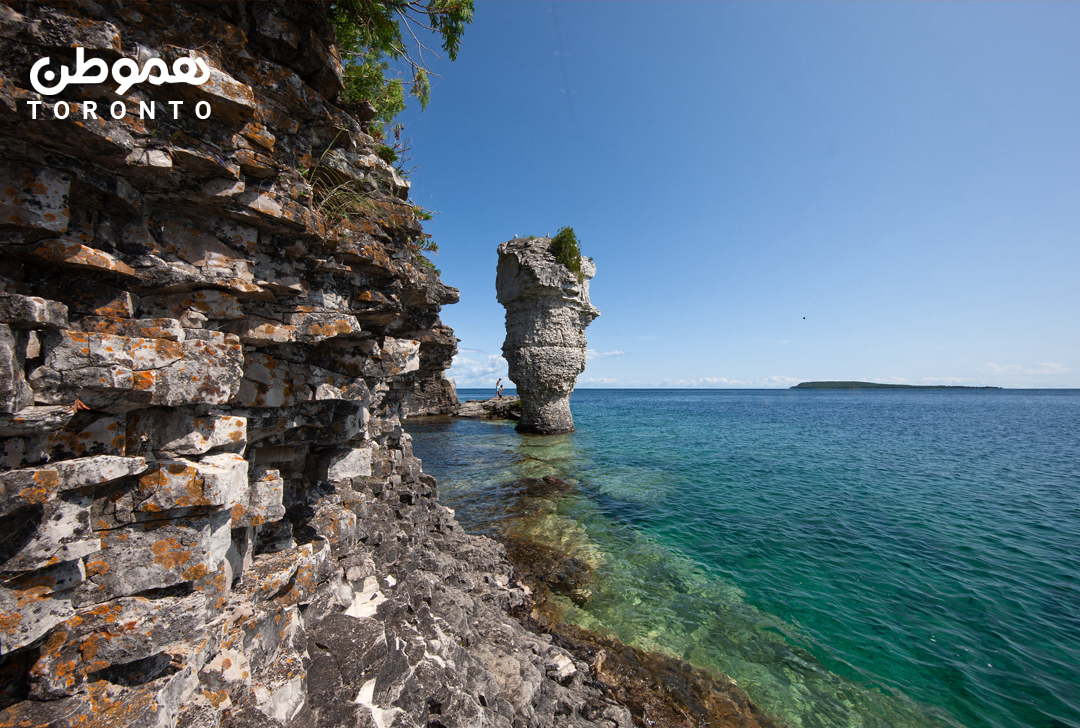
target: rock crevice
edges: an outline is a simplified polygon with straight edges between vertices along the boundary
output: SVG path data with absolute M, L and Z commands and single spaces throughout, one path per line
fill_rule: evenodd
M 593 262 L 582 256 L 580 276 L 555 259 L 549 238 L 517 238 L 499 245 L 496 287 L 498 301 L 506 308 L 506 336 L 503 346 L 503 354 L 509 366 L 509 378 L 515 383 L 522 402 L 521 418 L 517 427 L 519 431 L 553 434 L 572 431 L 574 427 L 569 402 L 578 375 L 585 369 L 587 345 L 585 329 L 600 313 L 589 301 L 589 282 L 597 271 Z

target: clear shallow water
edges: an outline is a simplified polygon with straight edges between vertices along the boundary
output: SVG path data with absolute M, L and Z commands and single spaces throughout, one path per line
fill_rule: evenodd
M 562 546 L 598 568 L 594 597 L 579 609 L 567 601 L 567 620 L 730 674 L 769 713 L 800 726 L 997 726 L 1080 727 L 1080 391 L 763 391 L 577 390 L 572 400 L 577 432 L 557 437 L 519 436 L 508 423 L 408 421 L 417 454 L 440 483 L 441 496 L 471 531 L 492 532 L 507 523 Z M 504 485 L 518 477 L 569 476 L 580 487 L 557 502 L 525 503 Z

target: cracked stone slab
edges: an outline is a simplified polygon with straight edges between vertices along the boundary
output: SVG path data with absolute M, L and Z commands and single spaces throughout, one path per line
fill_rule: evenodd
M 264 467 L 256 467 L 256 473 L 249 479 L 249 492 L 248 501 L 242 513 L 233 510 L 233 527 L 260 526 L 280 520 L 286 513 L 283 501 L 284 482 L 278 470 Z
M 85 569 L 81 559 L 69 562 L 63 562 L 29 574 L 8 577 L 0 581 L 0 654 L 5 654 L 30 644 L 47 634 L 51 629 L 74 615 L 70 590 L 82 583 L 85 577 Z
M 56 629 L 31 672 L 31 695 L 37 699 L 48 700 L 71 695 L 82 687 L 88 675 L 116 664 L 129 663 L 163 653 L 167 648 L 198 642 L 205 634 L 207 617 L 205 601 L 201 594 L 194 593 L 184 597 L 167 597 L 155 600 L 142 597 L 124 597 L 108 603 L 80 609 Z
M 139 487 L 133 494 L 133 498 L 138 501 L 133 510 L 155 513 L 178 508 L 188 508 L 196 506 L 215 506 L 230 509 L 238 505 L 246 505 L 248 498 L 248 462 L 242 457 L 232 452 L 204 457 L 199 462 L 180 459 L 159 460 L 152 463 L 138 481 Z
M 247 443 L 247 418 L 214 412 L 200 414 L 186 409 L 159 409 L 155 408 L 128 413 L 125 433 L 126 437 L 126 449 L 137 453 L 141 448 L 167 457 L 199 455 L 214 450 L 242 451 Z
M 61 429 L 69 423 L 75 414 L 71 407 L 59 405 L 32 406 L 10 413 L 0 413 L 0 436 L 10 436 L 31 435 Z
M 0 292 L 0 322 L 7 323 L 20 328 L 39 329 L 62 329 L 68 326 L 68 310 L 64 304 L 39 297 Z
M 231 399 L 239 386 L 242 369 L 242 354 L 239 342 L 235 337 L 220 334 L 204 339 L 188 336 L 182 343 L 165 339 L 136 338 L 97 333 L 66 330 L 49 336 L 46 341 L 45 364 L 32 373 L 31 380 L 39 389 L 47 389 L 46 383 L 59 378 L 59 386 L 76 391 L 87 405 L 107 411 L 151 405 L 175 406 L 194 403 L 223 404 Z
M 71 181 L 69 176 L 56 170 L 26 166 L 13 163 L 0 164 L 0 221 L 7 225 L 55 233 L 67 231 L 70 214 L 68 203 Z
M 158 521 L 149 521 L 101 532 L 102 550 L 86 561 L 87 581 L 79 587 L 75 598 L 78 606 L 86 606 L 145 591 L 201 579 L 217 571 L 230 545 L 230 515 L 226 511 L 203 516 L 190 516 Z
M 50 498 L 41 505 L 26 512 L 23 528 L 32 525 L 36 526 L 32 535 L 28 535 L 21 529 L 13 544 L 9 537 L 4 560 L 0 564 L 0 572 L 25 572 L 45 568 L 61 562 L 67 562 L 85 557 L 101 550 L 101 539 L 90 529 L 90 508 L 93 502 L 92 494 L 80 490 L 64 493 L 57 497 Z
M 53 463 L 35 468 L 10 471 L 0 474 L 0 484 L 4 485 L 0 496 L 0 515 L 7 514 L 18 508 L 44 504 L 58 493 L 84 487 L 103 484 L 144 471 L 147 466 L 145 458 L 101 455 Z

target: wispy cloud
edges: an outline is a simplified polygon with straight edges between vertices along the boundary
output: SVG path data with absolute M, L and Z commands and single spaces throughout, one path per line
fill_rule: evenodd
M 802 381 L 800 379 L 782 375 L 773 375 L 762 378 L 746 380 L 740 379 L 730 379 L 726 377 L 706 377 L 694 379 L 680 379 L 674 380 L 666 379 L 657 386 L 675 388 L 762 388 L 789 387 Z
M 452 368 L 447 371 L 447 376 L 453 378 L 458 387 L 492 386 L 500 377 L 505 379 L 507 375 L 507 364 L 502 355 L 489 355 L 483 358 L 470 358 L 459 354 L 453 358 Z
M 1026 366 L 1017 364 L 1007 365 L 999 365 L 995 363 L 987 363 L 979 368 L 980 372 L 993 376 L 1013 376 L 1017 375 L 1032 376 L 1050 376 L 1061 375 L 1071 372 L 1069 368 L 1060 363 L 1045 362 L 1037 363 L 1033 366 Z
M 879 383 L 892 384 L 927 385 L 976 385 L 980 383 L 970 378 L 962 377 L 942 377 L 926 376 L 917 378 L 913 378 L 894 376 L 876 377 L 866 378 L 865 381 L 871 381 Z
M 710 388 L 782 388 L 789 387 L 804 380 L 786 376 L 777 375 L 756 379 L 732 379 L 724 377 L 711 377 L 675 379 L 666 379 L 659 381 L 628 380 L 600 377 L 581 377 L 578 381 L 579 386 L 594 387 L 644 388 L 648 389 L 657 388 L 701 389 Z
M 459 348 L 458 351 L 459 354 L 464 353 L 484 353 L 484 350 L 467 348 Z
M 619 380 L 612 378 L 583 377 L 578 379 L 578 384 L 587 384 L 612 385 L 621 384 L 625 386 L 629 386 L 628 384 Z
M 625 355 L 627 352 L 620 350 L 616 350 L 603 352 L 592 349 L 587 349 L 587 359 L 589 360 L 602 359 L 617 356 Z

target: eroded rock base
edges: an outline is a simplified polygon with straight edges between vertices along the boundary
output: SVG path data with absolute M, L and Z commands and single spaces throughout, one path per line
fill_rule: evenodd
M 569 402 L 569 395 L 547 400 L 522 394 L 521 420 L 516 428 L 519 432 L 524 432 L 540 434 L 560 434 L 574 431 L 574 424 Z

